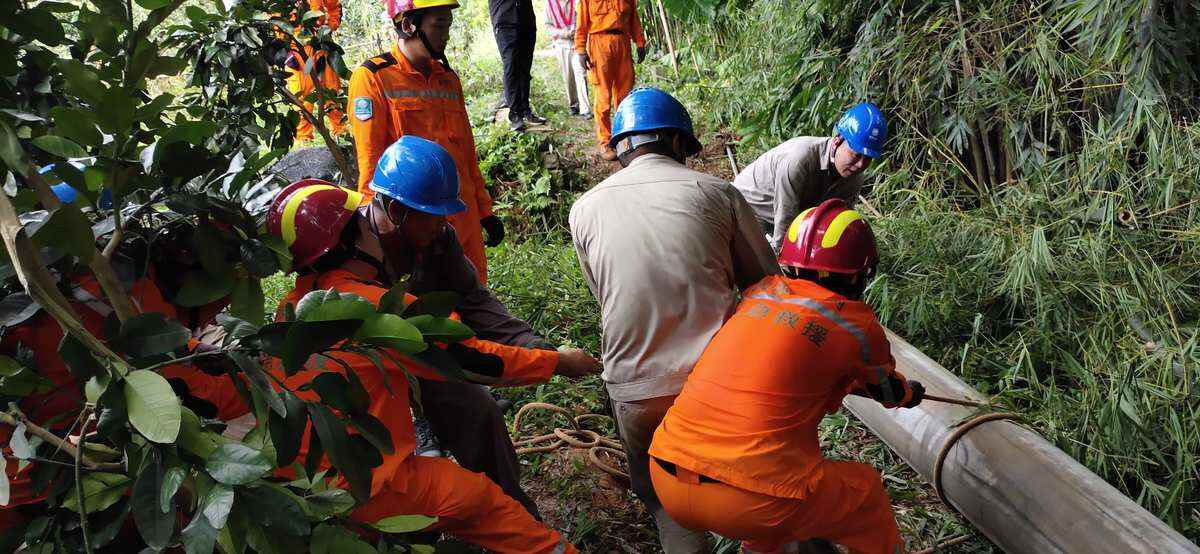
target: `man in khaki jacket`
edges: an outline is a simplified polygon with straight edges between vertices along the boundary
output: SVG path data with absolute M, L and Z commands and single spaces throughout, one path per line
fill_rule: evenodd
M 780 269 L 748 204 L 727 181 L 688 169 L 683 160 L 701 151 L 687 111 L 675 98 L 655 88 L 634 89 L 617 109 L 611 143 L 624 167 L 581 197 L 571 209 L 570 222 L 574 243 L 585 279 L 601 306 L 604 374 L 619 433 L 628 453 L 632 488 L 655 518 L 664 550 L 669 554 L 704 552 L 708 549 L 706 534 L 683 529 L 664 512 L 649 480 L 648 449 L 655 429 L 678 394 L 707 343 L 736 308 L 739 290 Z
M 850 109 L 839 121 L 832 137 L 795 137 L 763 154 L 738 174 L 733 183 L 753 209 L 775 252 L 779 252 L 790 224 L 802 212 L 832 198 L 840 198 L 853 206 L 865 182 L 862 173 L 882 152 L 887 135 L 886 119 L 877 107 L 869 103 L 862 103 Z

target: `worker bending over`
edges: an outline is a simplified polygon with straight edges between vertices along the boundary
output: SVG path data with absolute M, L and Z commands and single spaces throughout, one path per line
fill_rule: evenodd
M 613 142 L 625 167 L 580 197 L 570 211 L 570 225 L 575 247 L 586 282 L 600 304 L 605 382 L 619 433 L 627 451 L 632 489 L 655 518 L 662 544 L 668 554 L 701 552 L 706 550 L 706 534 L 683 529 L 662 510 L 650 481 L 647 451 L 652 435 L 710 339 L 737 307 L 738 290 L 778 271 L 778 266 L 747 204 L 727 181 L 688 169 L 683 160 L 701 151 L 688 112 L 677 100 L 659 89 L 641 88 L 632 91 L 616 111 Z
M 378 257 L 388 243 L 403 235 L 418 243 L 431 244 L 441 234 L 446 215 L 465 208 L 457 197 L 457 176 L 450 154 L 436 144 L 416 137 L 404 137 L 385 153 L 384 160 L 404 160 L 401 175 L 439 195 L 421 210 L 406 209 L 392 187 L 379 186 L 379 176 L 372 183 L 377 196 L 365 204 L 361 194 L 325 183 L 298 182 L 279 192 L 268 216 L 268 229 L 287 244 L 302 275 L 280 305 L 295 304 L 312 290 L 330 289 L 358 295 L 377 305 L 388 289 L 379 280 L 386 262 Z M 394 362 L 401 354 L 383 356 L 385 373 L 379 371 L 369 357 L 347 353 L 329 353 L 341 362 L 322 369 L 308 368 L 286 379 L 281 368 L 276 373 L 293 390 L 312 380 L 321 371 L 355 371 L 371 398 L 369 413 L 388 427 L 395 453 L 383 455 L 383 464 L 373 469 L 370 500 L 356 508 L 350 518 L 367 524 L 395 515 L 422 514 L 439 518 L 434 528 L 500 553 L 559 553 L 576 551 L 561 535 L 537 522 L 531 514 L 483 475 L 467 471 L 447 459 L 413 456 L 415 444 L 405 369 Z M 546 381 L 554 374 L 576 377 L 597 373 L 599 363 L 580 349 L 541 350 L 512 347 L 477 338 L 445 346 L 446 353 L 476 373 L 497 377 L 497 385 L 513 386 Z M 406 370 L 429 379 L 443 379 L 436 371 L 410 360 Z M 307 432 L 299 455 L 307 452 L 309 437 Z
M 386 14 L 394 23 L 397 40 L 391 51 L 370 58 L 352 73 L 348 100 L 359 172 L 358 190 L 369 199 L 373 194 L 369 185 L 382 152 L 404 135 L 423 137 L 437 143 L 449 151 L 458 169 L 460 197 L 466 207 L 448 217 L 467 256 L 475 267 L 481 282 L 487 284 L 487 266 L 482 228 L 487 228 L 489 246 L 495 246 L 503 239 L 504 229 L 500 219 L 492 213 L 492 199 L 486 190 L 476 155 L 476 150 L 460 81 L 446 59 L 445 53 L 457 0 L 385 0 Z
M 325 96 L 336 97 L 342 88 L 340 78 L 330 62 L 327 53 L 309 43 L 303 43 L 302 49 L 293 43 L 286 64 L 288 71 L 287 83 L 289 91 L 302 101 L 304 109 L 316 116 L 314 104 L 306 99 L 320 86 Z M 294 32 L 297 39 L 303 42 L 312 38 L 308 31 L 299 23 L 307 10 L 325 12 L 316 23 L 318 27 L 326 27 L 332 32 L 337 30 L 340 25 L 342 10 L 340 0 L 298 0 L 294 21 L 296 25 Z M 329 131 L 335 136 L 345 133 L 345 116 L 336 102 L 325 102 L 325 112 Z M 297 124 L 295 139 L 305 141 L 313 140 L 315 127 L 309 119 L 301 115 Z
M 763 154 L 736 176 L 733 184 L 749 202 L 776 252 L 780 251 L 788 228 L 798 214 L 831 198 L 840 198 L 853 207 L 862 188 L 864 180 L 862 173 L 874 159 L 881 156 L 888 132 L 886 119 L 875 105 L 862 102 L 846 112 L 836 125 L 832 137 L 795 137 Z
M 613 161 L 617 159 L 616 153 L 609 143 L 612 136 L 612 112 L 632 90 L 635 80 L 630 40 L 637 45 L 637 60 L 640 64 L 646 56 L 646 42 L 638 14 L 636 0 L 579 0 L 579 18 L 575 34 L 575 50 L 580 55 L 582 63 L 595 87 L 594 107 L 593 111 L 599 151 L 604 160 Z
M 914 407 L 923 399 L 924 387 L 897 372 L 884 331 L 870 307 L 861 301 L 863 290 L 875 270 L 877 259 L 875 240 L 868 224 L 841 199 L 831 199 L 795 218 L 779 259 L 785 275 L 767 277 L 745 292 L 736 313 L 714 337 L 655 434 L 650 448 L 652 481 L 666 511 L 684 526 L 744 541 L 744 549 L 755 552 L 790 552 L 789 543 L 820 539 L 845 546 L 853 553 L 897 554 L 904 548 L 879 474 L 867 464 L 823 458 L 817 428 L 824 414 L 836 412 L 847 393 L 868 395 L 888 407 Z

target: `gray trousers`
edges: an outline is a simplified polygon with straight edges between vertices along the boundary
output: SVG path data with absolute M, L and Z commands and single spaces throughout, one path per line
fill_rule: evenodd
M 536 505 L 520 487 L 520 466 L 500 408 L 485 386 L 475 384 L 419 379 L 421 391 L 420 397 L 425 416 L 439 441 L 440 446 L 450 452 L 461 467 L 471 471 L 485 474 L 509 496 L 524 506 L 535 519 L 541 519 Z
M 669 517 L 663 509 L 653 488 L 649 474 L 650 457 L 648 451 L 655 431 L 674 401 L 675 395 L 630 402 L 611 401 L 619 435 L 624 445 L 628 457 L 631 486 L 635 494 L 653 516 L 659 533 L 659 539 L 666 554 L 693 554 L 706 553 L 711 551 L 707 532 L 686 529 Z

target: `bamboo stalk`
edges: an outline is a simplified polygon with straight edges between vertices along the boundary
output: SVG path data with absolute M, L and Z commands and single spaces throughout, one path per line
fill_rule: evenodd
M 676 52 L 664 6 L 661 0 L 655 0 L 657 8 L 662 24 L 668 47 L 673 70 L 676 78 L 680 77 L 676 56 Z

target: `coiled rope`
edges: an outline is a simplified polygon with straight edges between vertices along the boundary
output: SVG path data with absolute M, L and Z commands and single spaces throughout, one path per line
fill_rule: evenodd
M 595 431 L 583 428 L 582 422 L 589 419 L 612 419 L 608 415 L 588 413 L 574 416 L 566 409 L 550 403 L 536 402 L 523 405 L 515 415 L 512 431 L 517 454 L 545 453 L 566 447 L 586 450 L 589 463 L 608 474 L 618 478 L 624 483 L 628 483 L 629 475 L 608 460 L 617 459 L 627 465 L 628 461 L 623 445 L 617 439 L 601 435 Z M 556 427 L 550 433 L 524 438 L 520 437 L 522 417 L 533 410 L 547 410 L 564 417 L 570 423 L 570 428 Z

